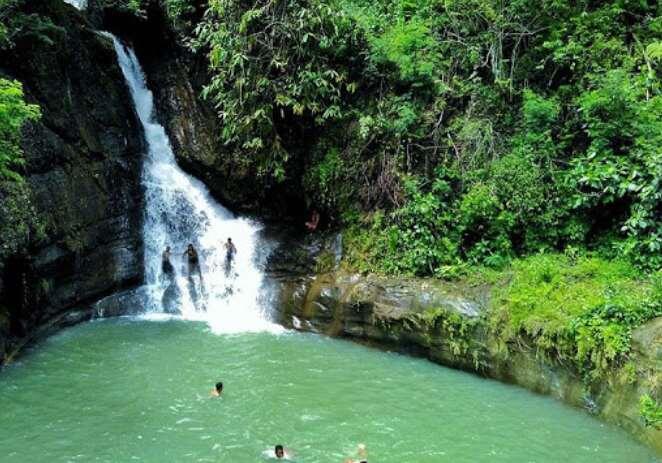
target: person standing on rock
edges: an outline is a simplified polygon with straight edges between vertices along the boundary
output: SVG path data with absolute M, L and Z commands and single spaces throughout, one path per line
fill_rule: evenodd
M 226 244 L 225 242 L 226 256 L 226 263 L 231 263 L 234 259 L 235 254 L 237 253 L 237 249 L 233 242 L 231 238 L 228 238 Z
M 202 280 L 201 268 L 200 267 L 199 257 L 197 252 L 193 246 L 193 244 L 189 244 L 186 251 L 185 250 L 184 255 L 187 259 L 188 265 L 188 274 L 189 278 L 192 278 L 193 274 L 197 272 L 201 280 Z
M 170 246 L 167 246 L 164 251 L 162 255 L 162 273 L 170 277 L 174 273 L 174 268 L 170 261 L 171 254 L 171 250 Z
M 233 243 L 231 238 L 228 238 L 224 246 L 226 251 L 224 266 L 225 276 L 230 277 L 232 273 L 232 266 L 235 255 L 237 253 L 237 249 Z
M 318 211 L 315 209 L 312 210 L 311 216 L 309 221 L 305 222 L 306 227 L 309 232 L 313 232 L 318 228 L 320 219 L 320 215 Z

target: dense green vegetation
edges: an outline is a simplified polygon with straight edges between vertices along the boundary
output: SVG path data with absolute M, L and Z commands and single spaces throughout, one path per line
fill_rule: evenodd
M 656 401 L 648 395 L 645 395 L 641 397 L 640 405 L 641 407 L 641 414 L 646 421 L 647 425 L 654 427 L 657 429 L 662 429 L 662 406 L 658 405 Z
M 518 255 L 566 249 L 591 249 L 606 258 L 626 258 L 642 269 L 658 269 L 662 263 L 662 118 L 660 75 L 662 55 L 662 23 L 657 2 L 626 0 L 569 3 L 550 0 L 537 2 L 480 0 L 297 0 L 244 2 L 240 0 L 162 0 L 175 25 L 186 19 L 185 41 L 208 56 L 212 77 L 203 94 L 216 106 L 223 128 L 219 135 L 230 153 L 229 160 L 244 170 L 252 170 L 262 184 L 286 182 L 300 186 L 309 204 L 334 224 L 349 228 L 350 259 L 360 268 L 397 274 L 453 276 L 469 263 L 500 267 Z M 140 13 L 143 1 L 105 0 L 110 4 Z M 203 17 L 191 25 L 191 11 L 207 8 Z
M 607 372 L 625 365 L 631 350 L 631 335 L 632 329 L 651 319 L 662 315 L 662 271 L 644 278 L 631 264 L 623 261 L 608 261 L 598 258 L 548 254 L 539 255 L 516 261 L 506 274 L 506 284 L 497 281 L 490 323 L 504 343 L 517 339 L 523 339 L 539 352 L 561 362 L 571 362 L 589 383 L 596 379 L 602 379 Z
M 661 261 L 662 97 L 660 93 L 660 53 L 662 30 L 657 3 L 642 1 L 579 2 L 575 5 L 554 1 L 535 2 L 480 0 L 396 0 L 379 2 L 314 0 L 261 1 L 219 0 L 210 2 L 207 14 L 197 29 L 197 45 L 208 52 L 213 78 L 204 94 L 215 103 L 224 126 L 221 136 L 239 165 L 252 167 L 264 182 L 300 182 L 310 202 L 332 220 L 354 228 L 351 242 L 359 249 L 358 261 L 382 271 L 420 275 L 443 275 L 465 262 L 499 266 L 518 255 L 573 246 L 595 248 L 605 257 L 625 257 L 645 268 L 659 268 Z
M 0 74 L 0 259 L 15 252 L 27 243 L 30 232 L 35 226 L 35 211 L 31 204 L 29 188 L 23 183 L 20 168 L 24 163 L 23 154 L 20 145 L 22 127 L 28 121 L 38 119 L 40 115 L 39 106 L 25 103 L 22 85 L 17 80 L 3 78 Z M 17 2 L 13 0 L 0 0 L 0 50 L 11 46 L 14 32 L 20 27 L 14 9 Z

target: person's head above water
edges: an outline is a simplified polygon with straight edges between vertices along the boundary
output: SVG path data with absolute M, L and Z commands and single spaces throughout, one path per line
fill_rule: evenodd
M 210 395 L 213 397 L 218 397 L 221 395 L 223 388 L 223 383 L 221 382 L 217 382 L 214 387 L 211 391 Z
M 189 243 L 188 245 L 188 249 L 191 250 L 195 249 L 194 248 L 192 243 Z
M 168 252 L 170 252 L 170 248 L 171 250 L 170 246 L 166 246 L 166 249 L 164 249 Z
M 275 448 L 274 453 L 275 451 L 275 456 L 278 458 L 283 458 L 284 456 L 284 449 L 282 445 L 276 445 Z

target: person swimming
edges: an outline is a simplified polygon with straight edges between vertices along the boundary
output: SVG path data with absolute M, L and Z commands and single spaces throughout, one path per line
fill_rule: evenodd
M 357 450 L 358 458 L 359 459 L 355 460 L 351 458 L 346 459 L 344 463 L 367 463 L 367 450 L 365 444 L 360 443 L 359 445 L 358 443 Z
M 211 391 L 210 395 L 214 397 L 219 397 L 221 394 L 223 390 L 223 383 L 221 382 L 217 382 L 215 385 L 215 386 Z
M 280 444 L 275 446 L 274 453 L 277 459 L 281 459 L 285 458 L 285 454 L 284 447 Z

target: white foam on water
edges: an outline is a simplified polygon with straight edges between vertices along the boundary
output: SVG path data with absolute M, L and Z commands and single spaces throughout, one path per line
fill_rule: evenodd
M 169 139 L 163 126 L 156 120 L 152 92 L 147 88 L 142 70 L 134 52 L 110 34 L 104 34 L 113 40 L 119 63 L 130 90 L 137 113 L 144 129 L 148 151 L 144 164 L 142 175 L 145 192 L 145 217 L 143 235 L 145 246 L 145 266 L 147 293 L 146 308 L 149 313 L 177 312 L 183 319 L 204 321 L 208 323 L 212 331 L 218 333 L 236 333 L 250 331 L 263 331 L 280 332 L 283 328 L 269 321 L 266 310 L 268 296 L 263 273 L 257 261 L 261 224 L 252 220 L 236 216 L 215 201 L 204 184 L 181 170 L 177 164 Z M 196 276 L 188 278 L 183 253 L 189 243 L 193 243 L 201 257 L 202 281 Z M 173 287 L 161 271 L 161 254 L 166 246 L 171 246 L 176 276 Z M 232 238 L 237 250 L 232 268 L 228 271 L 224 246 L 228 237 Z

